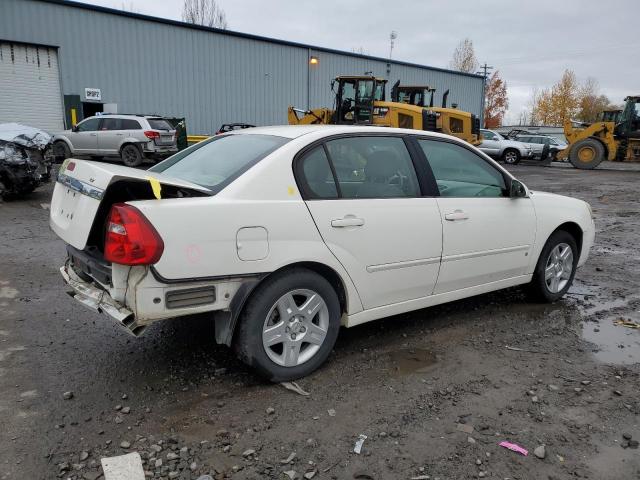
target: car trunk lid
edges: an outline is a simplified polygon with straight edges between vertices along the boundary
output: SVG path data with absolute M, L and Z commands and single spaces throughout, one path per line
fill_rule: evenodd
M 116 202 L 157 198 L 169 198 L 213 195 L 209 189 L 190 182 L 166 176 L 158 172 L 153 172 L 105 163 L 71 159 L 62 163 L 54 190 L 50 210 L 50 225 L 53 231 L 67 243 L 80 250 L 84 249 L 96 222 L 104 222 L 111 205 Z

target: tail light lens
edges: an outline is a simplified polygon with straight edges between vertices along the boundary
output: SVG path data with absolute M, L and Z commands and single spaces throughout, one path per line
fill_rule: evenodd
M 151 131 L 144 131 L 144 135 L 148 138 L 151 139 L 155 139 L 160 137 L 160 136 L 159 132 L 150 130 Z
M 162 255 L 164 248 L 164 242 L 156 230 L 142 213 L 135 207 L 123 203 L 113 204 L 108 217 L 104 250 L 104 256 L 107 261 L 114 263 L 126 265 L 150 265 L 156 263 Z

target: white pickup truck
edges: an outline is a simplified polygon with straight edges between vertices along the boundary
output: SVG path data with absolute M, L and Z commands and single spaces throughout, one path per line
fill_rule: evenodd
M 526 159 L 533 158 L 534 154 L 531 145 L 522 142 L 511 140 L 505 138 L 497 132 L 492 130 L 480 129 L 483 141 L 478 147 L 482 151 L 489 156 L 503 160 L 506 164 L 518 164 L 522 158 Z

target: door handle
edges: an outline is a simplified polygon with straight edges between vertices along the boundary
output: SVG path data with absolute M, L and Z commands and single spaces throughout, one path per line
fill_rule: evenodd
M 121 133 L 116 133 L 116 136 L 122 136 L 125 134 Z
M 333 219 L 331 222 L 331 226 L 335 228 L 354 227 L 359 226 L 363 226 L 365 222 L 363 218 L 358 218 L 352 215 L 347 215 L 340 219 Z
M 468 214 L 462 210 L 457 209 L 453 212 L 445 214 L 445 219 L 448 221 L 454 221 L 465 220 L 469 218 Z
M 97 136 L 97 134 L 95 133 L 91 133 L 90 136 Z

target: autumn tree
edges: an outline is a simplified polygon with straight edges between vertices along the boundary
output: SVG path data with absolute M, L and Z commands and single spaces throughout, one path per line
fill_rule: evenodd
M 544 89 L 535 93 L 535 97 L 532 102 L 533 103 L 532 114 L 532 123 L 553 126 L 562 126 L 565 120 L 569 120 L 577 116 L 580 106 L 581 93 L 580 86 L 574 73 L 570 70 L 565 70 L 560 80 L 549 89 Z
M 182 18 L 184 22 L 222 29 L 227 29 L 226 13 L 218 4 L 216 0 L 184 0 L 182 14 Z
M 610 100 L 606 95 L 600 94 L 599 84 L 595 78 L 588 77 L 581 89 L 580 94 L 579 111 L 576 118 L 583 122 L 592 123 L 597 121 L 602 111 L 610 107 Z
M 588 78 L 583 85 L 579 84 L 574 73 L 567 69 L 560 80 L 550 88 L 539 91 L 534 90 L 531 100 L 532 114 L 532 123 L 537 124 L 559 126 L 563 125 L 564 121 L 574 119 L 589 123 L 596 121 L 602 111 L 610 106 L 610 100 L 604 95 L 600 94 L 598 82 L 593 78 Z
M 472 73 L 477 71 L 479 64 L 475 54 L 473 43 L 470 39 L 466 38 L 459 43 L 454 52 L 450 65 L 451 69 L 463 72 Z
M 498 71 L 496 70 L 485 85 L 485 101 L 484 118 L 485 128 L 496 128 L 502 125 L 502 120 L 508 108 L 507 84 L 500 76 Z

